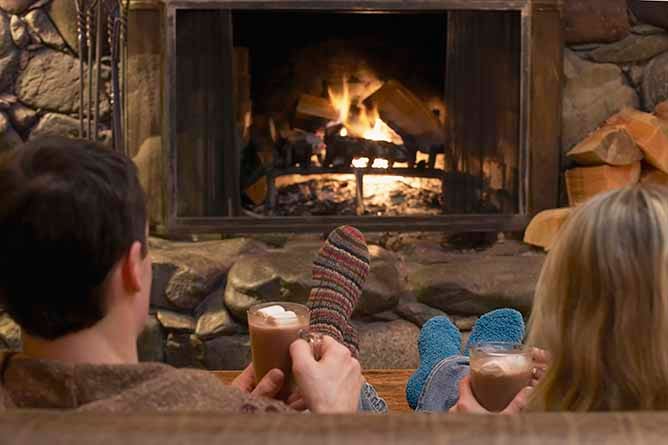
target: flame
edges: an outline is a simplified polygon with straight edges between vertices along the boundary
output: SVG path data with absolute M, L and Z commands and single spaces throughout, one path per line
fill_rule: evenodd
M 355 168 L 366 168 L 369 166 L 370 160 L 368 157 L 353 158 L 352 165 Z M 371 168 L 384 169 L 389 169 L 389 161 L 385 159 L 380 158 L 376 158 L 371 165 Z
M 338 93 L 330 88 L 328 90 L 330 101 L 339 114 L 338 122 L 344 125 L 339 134 L 344 137 L 348 135 L 355 137 L 378 141 L 384 141 L 394 143 L 399 145 L 403 144 L 402 138 L 380 118 L 378 111 L 375 107 L 369 108 L 362 102 L 367 97 L 375 91 L 373 90 L 364 91 L 365 97 L 357 98 L 351 97 L 350 88 L 348 79 L 344 77 L 341 89 Z M 379 87 L 375 85 L 376 90 Z
M 352 160 L 352 166 L 356 168 L 365 168 L 368 166 L 370 159 L 366 157 L 361 157 L 363 158 L 357 158 Z

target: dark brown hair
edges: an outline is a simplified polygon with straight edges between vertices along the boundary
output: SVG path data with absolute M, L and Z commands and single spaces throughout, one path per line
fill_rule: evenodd
M 106 279 L 115 264 L 124 256 L 135 241 L 141 241 L 145 249 L 146 206 L 144 193 L 139 182 L 136 168 L 130 159 L 99 144 L 81 140 L 51 137 L 29 142 L 4 155 L 0 161 L 0 300 L 9 314 L 28 334 L 45 339 L 54 339 L 92 326 L 105 316 L 104 288 Z

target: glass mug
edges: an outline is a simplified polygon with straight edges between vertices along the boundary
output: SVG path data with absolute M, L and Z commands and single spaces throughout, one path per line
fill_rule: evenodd
M 504 342 L 487 342 L 472 345 L 470 352 L 470 375 L 471 387 L 474 397 L 485 409 L 495 412 L 499 412 L 506 408 L 519 392 L 531 382 L 533 367 L 531 348 L 520 343 Z
M 272 369 L 279 369 L 286 375 L 283 387 L 276 397 L 285 401 L 296 387 L 292 374 L 292 362 L 289 350 L 292 343 L 299 338 L 308 342 L 317 361 L 320 357 L 322 335 L 309 330 L 310 310 L 304 305 L 296 303 L 282 302 L 272 302 L 252 306 L 247 312 L 251 346 L 252 359 L 257 383 Z M 260 312 L 260 310 L 272 306 L 281 306 L 284 310 L 294 312 L 298 318 L 292 323 L 276 323 L 270 318 Z

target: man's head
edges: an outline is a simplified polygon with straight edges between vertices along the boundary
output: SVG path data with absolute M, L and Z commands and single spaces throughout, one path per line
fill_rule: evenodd
M 119 326 L 118 329 L 139 332 L 147 312 L 151 281 L 151 264 L 147 254 L 145 197 L 137 176 L 136 168 L 131 160 L 100 145 L 85 141 L 51 137 L 29 142 L 4 155 L 0 161 L 0 302 L 28 335 L 46 340 L 52 340 L 92 327 L 120 307 L 133 326 Z

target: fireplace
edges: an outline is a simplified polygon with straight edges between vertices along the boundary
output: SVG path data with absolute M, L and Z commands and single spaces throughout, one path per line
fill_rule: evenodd
M 160 191 L 165 203 L 158 220 L 168 231 L 321 231 L 346 222 L 370 230 L 521 231 L 533 212 L 556 205 L 558 196 L 561 45 L 558 1 L 496 0 L 383 1 L 338 2 L 324 1 L 209 1 L 179 0 L 160 4 L 135 4 L 130 17 L 129 64 L 145 70 L 146 54 L 160 55 L 160 74 L 151 80 L 160 91 L 158 110 L 140 108 L 149 75 L 135 85 L 137 107 L 127 106 L 127 144 L 138 148 L 148 136 L 161 135 L 160 167 L 164 173 Z M 132 26 L 142 30 L 133 37 Z

